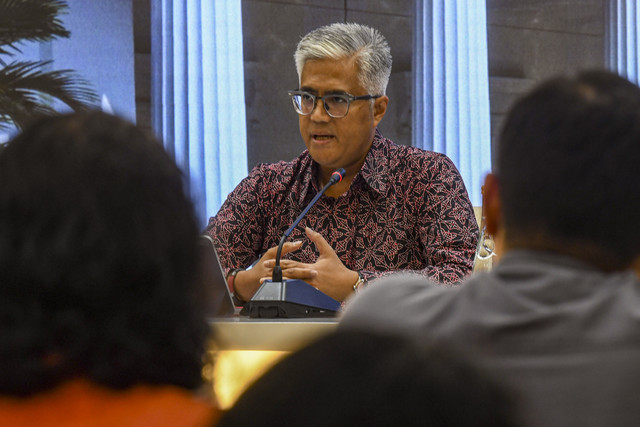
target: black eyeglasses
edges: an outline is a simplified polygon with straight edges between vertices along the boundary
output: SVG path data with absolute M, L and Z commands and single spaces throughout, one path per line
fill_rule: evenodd
M 340 94 L 330 94 L 319 97 L 309 92 L 298 90 L 288 91 L 288 95 L 291 97 L 294 108 L 299 115 L 310 115 L 315 109 L 317 99 L 321 98 L 324 108 L 328 115 L 334 118 L 342 118 L 346 116 L 349 110 L 351 101 L 376 99 L 383 95 L 372 95 L 354 96 L 348 93 Z

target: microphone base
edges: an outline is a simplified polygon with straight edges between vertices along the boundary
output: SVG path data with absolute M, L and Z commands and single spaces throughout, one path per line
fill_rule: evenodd
M 302 280 L 293 279 L 276 282 L 268 280 L 264 282 L 252 298 L 245 305 L 240 313 L 242 315 L 247 315 L 252 318 L 297 318 L 320 317 L 335 317 L 341 307 L 340 303 Z

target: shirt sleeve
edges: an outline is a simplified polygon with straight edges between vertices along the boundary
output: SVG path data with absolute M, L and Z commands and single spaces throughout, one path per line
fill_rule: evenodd
M 408 193 L 412 195 L 407 201 L 417 213 L 419 219 L 418 234 L 426 267 L 421 270 L 401 270 L 420 274 L 440 284 L 453 285 L 458 283 L 472 272 L 478 234 L 478 227 L 472 205 L 469 199 L 462 177 L 453 163 L 447 156 L 440 154 L 429 164 L 422 162 L 408 167 L 424 171 L 413 180 L 414 184 Z M 382 272 L 364 271 L 366 281 L 388 276 L 394 272 Z
M 422 275 L 394 272 L 383 279 L 377 280 L 374 286 L 369 287 L 347 300 L 339 316 L 339 329 L 357 329 L 372 330 L 382 333 L 406 333 L 410 331 L 423 331 L 421 324 L 431 306 L 430 299 L 433 295 L 443 290 L 440 286 L 428 280 Z
M 245 268 L 258 258 L 262 247 L 264 219 L 262 214 L 265 210 L 260 195 L 264 193 L 263 185 L 265 181 L 264 171 L 258 166 L 252 170 L 248 176 L 240 182 L 236 188 L 230 193 L 218 212 L 215 216 L 210 218 L 206 231 L 214 241 L 225 275 L 233 268 Z
M 470 201 L 461 175 L 451 160 L 445 156 L 441 156 L 441 163 L 438 170 L 437 178 L 431 181 L 422 206 L 425 220 L 420 226 L 420 238 L 424 248 L 424 255 L 427 262 L 427 266 L 422 273 L 434 281 L 447 284 L 456 283 L 460 281 L 471 273 L 473 265 L 478 236 L 478 227 L 472 205 Z

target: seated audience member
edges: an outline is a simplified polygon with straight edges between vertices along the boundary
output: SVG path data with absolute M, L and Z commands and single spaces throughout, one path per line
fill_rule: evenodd
M 220 420 L 220 427 L 245 426 L 394 426 L 471 427 L 482 426 L 503 427 L 521 425 L 516 422 L 516 409 L 513 397 L 486 375 L 464 359 L 435 345 L 423 346 L 404 338 L 361 332 L 343 332 L 329 335 L 284 359 L 255 382 Z
M 299 41 L 294 57 L 299 79 L 298 89 L 289 92 L 299 119 L 300 133 L 307 149 L 292 161 L 257 165 L 228 197 L 215 217 L 211 218 L 208 227 L 237 298 L 245 301 L 251 298 L 264 278 L 271 278 L 278 244 L 284 233 L 339 167 L 347 170 L 342 181 L 329 188 L 291 234 L 283 250 L 287 258 L 281 262 L 284 277 L 302 279 L 340 302 L 368 281 L 390 271 L 415 271 L 441 283 L 457 283 L 471 272 L 478 234 L 477 223 L 461 175 L 446 155 L 395 144 L 376 129 L 385 114 L 389 99 L 385 93 L 391 71 L 392 59 L 387 40 L 375 29 L 358 24 L 338 23 L 313 30 Z M 258 259 L 251 270 L 243 270 Z
M 0 149 L 0 422 L 4 426 L 130 426 L 189 426 L 210 424 L 217 418 L 209 396 L 201 396 L 203 383 L 201 373 L 209 331 L 200 297 L 202 289 L 194 278 L 198 267 L 198 229 L 192 206 L 183 189 L 183 176 L 157 140 L 120 118 L 96 112 L 41 119 Z
M 521 392 L 525 419 L 535 426 L 636 426 L 640 417 L 640 283 L 630 267 L 640 254 L 640 179 L 635 175 L 640 161 L 640 89 L 625 79 L 605 71 L 585 71 L 572 78 L 560 77 L 542 83 L 514 104 L 509 112 L 497 143 L 495 174 L 486 177 L 485 188 L 487 232 L 502 237 L 504 254 L 492 271 L 471 277 L 462 287 L 451 289 L 436 287 L 419 278 L 402 275 L 386 279 L 354 298 L 348 306 L 340 328 L 372 328 L 413 333 L 426 339 L 445 339 L 461 348 Z

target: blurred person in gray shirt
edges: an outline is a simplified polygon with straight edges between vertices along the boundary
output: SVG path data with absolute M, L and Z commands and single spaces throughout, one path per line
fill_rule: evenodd
M 441 340 L 450 343 L 496 373 L 509 386 L 518 391 L 526 420 L 533 426 L 637 426 L 640 412 L 640 283 L 633 272 L 640 254 L 640 180 L 636 174 L 640 161 L 640 88 L 625 79 L 606 71 L 585 71 L 574 77 L 558 77 L 542 83 L 516 102 L 509 112 L 496 145 L 494 173 L 487 176 L 484 189 L 487 232 L 502 240 L 504 253 L 494 270 L 474 275 L 461 287 L 445 288 L 418 276 L 394 275 L 377 281 L 348 302 L 340 324 L 340 329 L 370 329 L 408 334 L 422 340 Z

